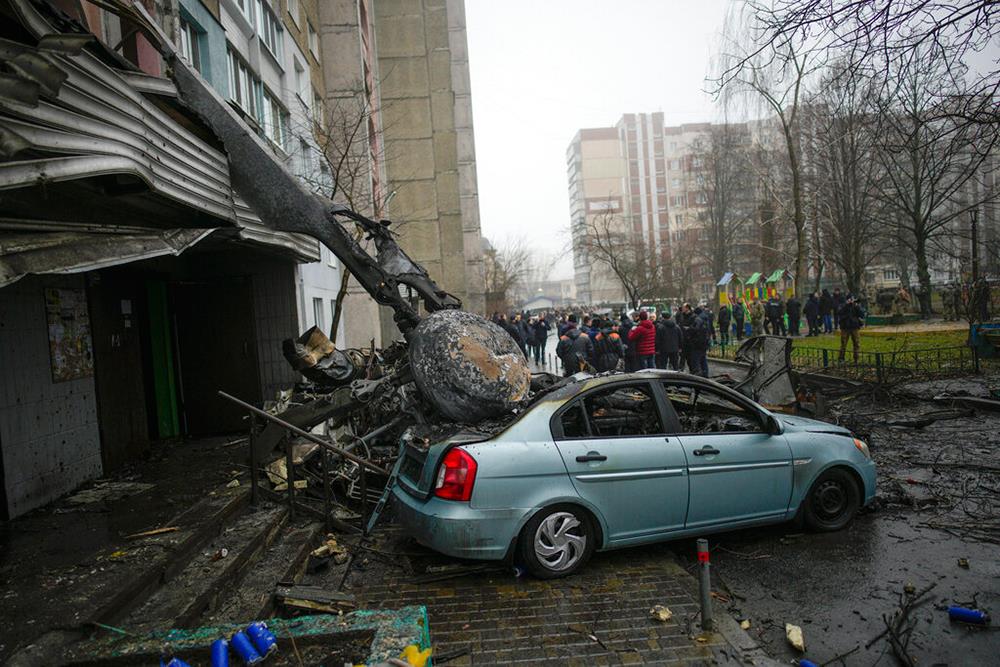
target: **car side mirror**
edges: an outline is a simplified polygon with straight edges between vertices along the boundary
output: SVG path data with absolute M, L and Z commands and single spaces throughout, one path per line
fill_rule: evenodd
M 771 435 L 780 435 L 783 431 L 783 427 L 777 418 L 772 415 L 766 415 L 766 432 Z

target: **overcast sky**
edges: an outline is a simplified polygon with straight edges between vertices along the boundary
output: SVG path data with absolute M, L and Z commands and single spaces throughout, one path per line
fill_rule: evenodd
M 704 91 L 704 79 L 723 18 L 726 0 L 466 0 L 482 233 L 496 245 L 517 236 L 528 238 L 541 251 L 560 257 L 553 278 L 572 277 L 572 264 L 568 247 L 569 213 L 565 151 L 579 128 L 613 126 L 623 113 L 663 111 L 667 125 L 713 120 L 712 100 Z

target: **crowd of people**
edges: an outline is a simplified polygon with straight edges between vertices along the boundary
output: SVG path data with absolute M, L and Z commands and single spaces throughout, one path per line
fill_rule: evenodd
M 616 370 L 633 371 L 648 368 L 683 370 L 702 376 L 708 376 L 707 350 L 717 337 L 713 315 L 709 309 L 684 303 L 674 317 L 668 312 L 658 315 L 643 309 L 616 317 L 605 317 L 575 312 L 547 314 L 532 315 L 494 313 L 491 319 L 511 335 L 527 358 L 540 365 L 544 359 L 549 332 L 555 327 L 558 339 L 555 352 L 567 376 L 581 371 L 604 372 Z
M 673 313 L 668 309 L 640 309 L 615 316 L 593 314 L 579 310 L 538 314 L 516 313 L 494 313 L 491 320 L 509 333 L 525 356 L 539 366 L 545 364 L 549 335 L 554 329 L 558 339 L 555 352 L 567 376 L 579 372 L 633 371 L 648 368 L 681 370 L 708 377 L 707 353 L 711 346 L 737 344 L 747 336 L 771 335 L 790 336 L 813 336 L 840 331 L 839 360 L 844 361 L 849 342 L 856 363 L 860 352 L 860 329 L 864 326 L 866 311 L 863 301 L 838 289 L 810 293 L 803 304 L 794 295 L 786 299 L 773 295 L 766 299 L 744 299 L 738 295 L 732 305 L 721 305 L 715 313 L 705 303 L 694 307 L 685 302 Z M 800 325 L 804 317 L 808 331 L 802 335 Z

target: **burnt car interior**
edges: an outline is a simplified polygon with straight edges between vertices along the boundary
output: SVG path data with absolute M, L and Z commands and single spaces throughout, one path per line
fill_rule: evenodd
M 617 385 L 591 392 L 562 415 L 563 436 L 567 438 L 590 437 L 640 437 L 664 434 L 655 400 L 649 387 L 644 385 L 624 386 Z
M 664 384 L 664 389 L 671 404 L 679 419 L 683 432 L 690 433 L 735 432 L 763 432 L 764 428 L 757 414 L 716 392 L 699 387 L 668 384 Z

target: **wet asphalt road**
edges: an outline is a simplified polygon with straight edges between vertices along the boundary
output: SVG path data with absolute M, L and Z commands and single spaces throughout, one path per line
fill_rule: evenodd
M 897 664 L 883 639 L 865 650 L 864 645 L 884 629 L 882 614 L 890 615 L 898 605 L 900 593 L 908 582 L 918 589 L 936 581 L 937 585 L 914 615 L 918 620 L 910 648 L 919 665 L 1000 665 L 1000 631 L 980 630 L 949 622 L 947 612 L 939 607 L 951 604 L 970 604 L 975 598 L 981 608 L 1000 610 L 1000 549 L 996 545 L 963 541 L 939 530 L 913 527 L 911 517 L 893 516 L 877 511 L 860 515 L 849 528 L 834 534 L 799 533 L 794 526 L 778 526 L 709 536 L 716 590 L 725 594 L 727 584 L 735 596 L 729 606 L 731 615 L 751 620 L 750 634 L 765 644 L 769 654 L 782 661 L 807 657 L 820 665 L 859 646 L 845 661 L 848 665 Z M 803 657 L 785 639 L 785 622 L 802 626 L 807 650 Z M 694 566 L 694 542 L 674 543 L 678 553 Z M 958 566 L 959 557 L 969 559 L 969 569 Z

